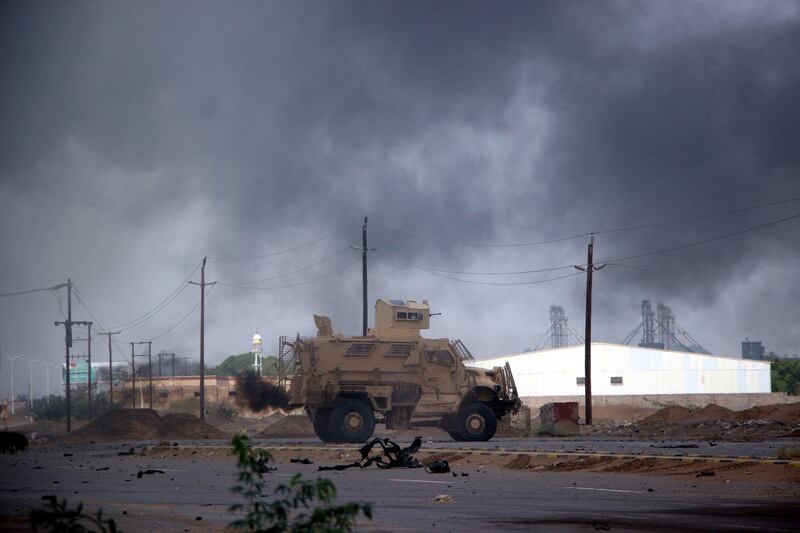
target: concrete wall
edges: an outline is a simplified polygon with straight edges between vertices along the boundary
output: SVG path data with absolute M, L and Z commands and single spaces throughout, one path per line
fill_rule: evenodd
M 754 406 L 775 404 L 800 403 L 800 396 L 790 396 L 785 393 L 755 393 L 751 394 L 686 394 L 620 395 L 607 396 L 601 395 L 593 395 L 592 406 L 609 405 L 624 405 L 649 408 L 660 408 L 672 405 L 677 405 L 687 407 L 701 407 L 713 403 L 734 410 L 743 410 Z M 534 414 L 543 404 L 554 402 L 578 402 L 581 406 L 585 405 L 585 397 L 581 396 L 548 396 L 522 397 L 524 404 L 530 407 Z
M 737 358 L 592 342 L 592 387 L 595 395 L 696 394 L 747 393 L 771 393 L 770 363 Z M 578 383 L 578 378 L 584 378 L 584 346 L 572 346 L 563 348 L 503 356 L 474 362 L 476 366 L 491 367 L 509 363 L 521 396 L 567 396 L 583 394 L 584 385 Z

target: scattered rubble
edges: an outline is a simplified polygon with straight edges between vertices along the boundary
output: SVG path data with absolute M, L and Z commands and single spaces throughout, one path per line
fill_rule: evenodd
M 386 469 L 398 467 L 411 468 L 421 468 L 423 465 L 411 455 L 420 449 L 423 440 L 419 436 L 414 439 L 411 445 L 405 448 L 400 448 L 400 446 L 387 438 L 382 439 L 376 438 L 361 447 L 358 451 L 362 458 L 349 463 L 339 465 L 318 467 L 318 471 L 335 470 L 343 470 L 354 467 L 365 468 L 374 464 L 380 468 Z M 370 456 L 371 452 L 376 445 L 380 446 L 382 453 Z

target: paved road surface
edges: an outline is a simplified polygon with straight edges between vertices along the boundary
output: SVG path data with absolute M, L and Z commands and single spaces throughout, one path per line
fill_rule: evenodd
M 600 529 L 643 531 L 682 530 L 695 531 L 797 531 L 800 514 L 800 487 L 795 483 L 709 483 L 702 479 L 576 472 L 555 473 L 484 470 L 464 466 L 468 476 L 432 475 L 420 470 L 354 469 L 327 475 L 337 484 L 340 500 L 370 501 L 376 506 L 373 522 L 362 522 L 361 531 L 502 531 Z M 41 495 L 53 493 L 103 509 L 116 518 L 122 531 L 206 531 L 222 529 L 232 518 L 226 508 L 236 501 L 229 491 L 236 475 L 232 461 L 202 450 L 188 459 L 118 456 L 120 446 L 94 445 L 73 448 L 35 449 L 17 456 L 0 456 L 0 509 L 4 515 L 26 513 L 31 506 L 39 506 Z M 297 472 L 309 477 L 317 476 L 316 465 L 280 464 L 278 470 L 268 475 L 269 492 Z M 149 468 L 162 469 L 165 473 L 136 477 L 137 471 Z M 437 503 L 432 500 L 441 493 L 452 497 L 451 503 Z

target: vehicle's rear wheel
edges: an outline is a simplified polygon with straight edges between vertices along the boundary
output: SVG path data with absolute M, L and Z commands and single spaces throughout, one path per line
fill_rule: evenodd
M 372 435 L 374 431 L 375 423 L 374 413 L 369 405 L 362 401 L 356 400 L 343 400 L 334 407 L 330 415 L 329 430 L 332 437 L 337 441 L 355 443 L 363 442 L 369 439 Z
M 456 431 L 463 441 L 486 441 L 492 438 L 496 431 L 497 427 L 497 417 L 493 410 L 485 404 L 476 402 L 462 407 L 459 411 L 457 418 L 457 424 Z
M 324 443 L 337 442 L 334 436 L 330 430 L 330 425 L 331 409 L 320 408 L 313 410 L 310 416 L 315 433 Z

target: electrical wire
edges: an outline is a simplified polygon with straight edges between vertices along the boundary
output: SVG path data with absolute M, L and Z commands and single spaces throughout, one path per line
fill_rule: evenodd
M 492 272 L 484 272 L 464 271 L 450 270 L 414 264 L 409 264 L 411 267 L 437 273 L 468 275 L 517 275 L 535 273 L 548 272 L 565 269 L 570 269 L 574 268 L 574 264 L 552 267 L 518 271 Z M 391 252 L 384 248 L 380 248 L 377 250 L 385 253 L 398 259 L 404 261 L 400 256 Z
M 598 261 L 595 263 L 604 263 L 608 264 L 638 259 L 651 256 L 690 248 L 736 236 L 800 218 L 800 212 L 791 216 L 785 217 L 730 233 L 724 234 L 694 242 L 672 247 L 614 259 L 607 261 Z
M 96 317 L 84 301 L 80 295 L 80 291 L 75 283 L 72 283 L 72 289 L 73 293 L 80 304 L 87 312 L 93 320 L 101 329 L 109 331 Z M 125 354 L 124 350 L 119 346 L 117 342 L 112 339 L 112 344 L 114 344 L 117 349 L 118 354 L 128 363 L 131 362 Z M 98 341 L 101 339 L 93 339 Z
M 231 286 L 235 286 L 243 288 L 248 288 L 249 285 L 252 285 L 286 277 L 309 269 L 322 264 L 350 250 L 350 247 L 346 247 L 327 257 L 317 262 L 305 266 L 290 272 L 264 279 L 242 282 L 237 282 L 221 283 L 222 285 Z
M 407 266 L 426 272 L 432 275 L 460 282 L 482 285 L 499 286 L 531 285 L 554 281 L 581 274 L 580 272 L 546 279 L 520 282 L 487 282 L 465 279 L 447 275 L 438 270 L 420 266 L 408 263 L 400 257 L 381 248 L 376 251 L 382 252 L 394 258 Z M 532 270 L 528 272 L 543 272 L 565 269 L 573 269 L 576 265 L 564 265 L 566 266 L 555 267 L 544 269 Z
M 218 283 L 219 285 L 248 290 L 274 290 L 295 287 L 315 282 L 331 276 L 344 270 L 352 266 L 361 261 L 361 259 L 356 259 L 356 260 L 337 269 L 312 279 L 296 283 L 278 286 L 268 287 L 245 287 L 234 284 Z
M 435 276 L 464 283 L 489 286 L 514 286 L 535 285 L 555 281 L 580 275 L 582 275 L 582 272 L 576 272 L 568 274 L 540 280 L 535 280 L 519 282 L 486 282 L 466 279 L 455 277 L 407 264 L 407 266 L 421 270 Z M 570 268 L 574 268 L 574 265 L 570 265 Z
M 182 292 L 187 288 L 189 280 L 200 267 L 202 263 L 201 261 L 181 283 L 178 287 L 174 290 L 163 300 L 153 308 L 136 318 L 122 324 L 115 326 L 109 329 L 126 331 L 148 320 L 157 314 L 173 301 Z
M 0 294 L 0 298 L 10 297 L 15 296 L 35 293 L 49 291 L 56 291 L 67 284 L 60 284 L 55 286 L 35 289 L 19 291 L 2 294 Z
M 159 334 L 151 338 L 149 342 L 152 342 L 164 336 L 174 330 L 178 326 L 182 323 L 191 315 L 196 311 L 199 306 L 200 306 L 201 302 L 199 302 L 189 310 L 181 319 L 166 330 Z M 216 285 L 212 285 L 206 290 L 205 294 L 205 298 L 208 298 L 208 296 L 215 286 Z
M 486 247 L 521 247 L 541 245 L 562 242 L 590 236 L 638 230 L 701 220 L 723 216 L 795 202 L 800 201 L 800 196 L 759 204 L 708 214 L 667 220 L 651 223 L 628 226 L 623 226 L 601 230 L 580 233 L 567 236 L 537 241 L 512 243 L 486 243 L 446 240 L 447 243 L 465 246 Z M 370 219 L 390 229 L 428 240 L 445 241 L 444 239 L 427 236 L 393 225 L 378 218 L 372 217 Z
M 254 256 L 241 257 L 223 256 L 213 256 L 209 255 L 208 258 L 211 259 L 225 261 L 240 261 L 257 260 L 281 255 L 315 244 L 341 232 L 341 228 L 327 234 L 322 237 L 287 249 L 276 252 Z

